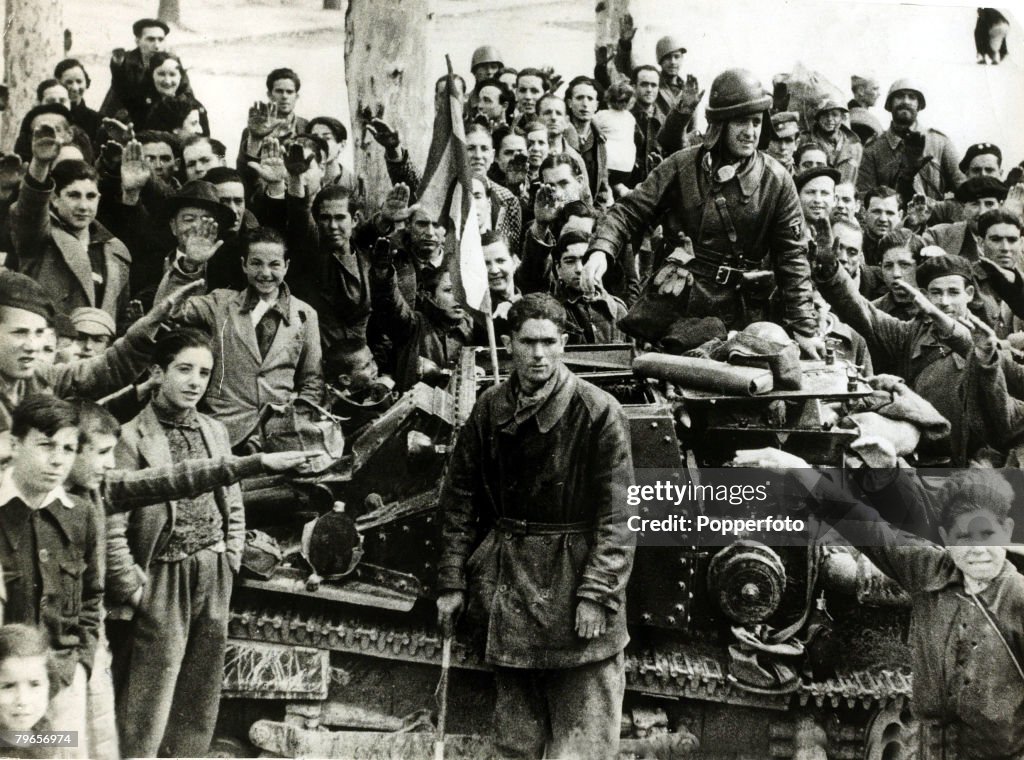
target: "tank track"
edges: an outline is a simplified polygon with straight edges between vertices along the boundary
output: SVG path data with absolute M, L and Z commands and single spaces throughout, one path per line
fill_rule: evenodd
M 842 673 L 828 680 L 801 684 L 794 692 L 782 694 L 749 692 L 729 680 L 725 654 L 714 649 L 701 649 L 675 645 L 669 651 L 626 648 L 627 689 L 657 697 L 702 699 L 709 701 L 779 710 L 785 710 L 794 705 L 841 706 L 869 708 L 894 703 L 900 705 L 910 696 L 911 680 L 908 674 L 889 669 L 872 671 L 862 670 Z M 442 641 L 436 631 L 410 626 L 380 626 L 355 618 L 306 617 L 292 611 L 284 612 L 268 608 L 245 608 L 232 610 L 228 633 L 233 638 L 299 646 L 310 646 L 334 651 L 440 666 Z M 452 662 L 455 667 L 477 670 L 489 670 L 472 645 L 458 639 L 452 647 Z

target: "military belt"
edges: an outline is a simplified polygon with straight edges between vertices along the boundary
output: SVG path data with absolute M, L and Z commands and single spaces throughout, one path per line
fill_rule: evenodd
M 725 264 L 729 259 L 728 255 L 715 251 L 695 246 L 695 257 L 685 264 L 686 269 L 696 276 L 713 281 L 717 284 L 723 286 L 748 284 L 752 278 L 756 280 L 761 279 L 760 270 L 756 270 L 757 263 L 749 262 L 744 259 Z
M 548 523 L 536 522 L 506 518 L 500 518 L 494 528 L 498 531 L 508 533 L 512 535 L 558 535 L 591 533 L 594 529 L 594 523 L 589 521 L 566 523 Z

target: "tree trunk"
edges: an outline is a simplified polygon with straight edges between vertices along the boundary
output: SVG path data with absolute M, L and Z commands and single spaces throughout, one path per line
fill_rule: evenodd
M 349 0 L 346 16 L 345 68 L 348 85 L 354 156 L 354 169 L 367 204 L 367 212 L 372 214 L 391 186 L 383 155 L 384 151 L 364 127 L 369 118 L 381 118 L 400 133 L 402 144 L 408 150 L 415 169 L 422 171 L 431 136 L 433 120 L 433 81 L 427 70 L 440 74 L 445 70 L 443 52 L 429 52 L 429 44 L 433 25 L 432 0 Z
M 630 15 L 630 0 L 597 0 L 595 11 L 596 15 L 595 34 L 595 49 L 600 52 L 602 48 L 607 52 L 609 81 L 615 82 L 621 77 L 630 77 L 631 71 L 619 71 L 615 59 L 618 43 L 622 29 L 623 19 Z M 598 60 L 602 56 L 598 51 Z
M 3 146 L 9 151 L 16 138 L 22 117 L 36 104 L 36 84 L 51 77 L 54 63 L 63 57 L 64 44 L 63 9 L 61 0 L 6 0 L 6 17 L 4 41 L 4 59 L 6 83 L 9 89 L 9 99 L 3 121 Z
M 173 25 L 180 25 L 180 0 L 160 0 L 157 17 L 160 20 Z

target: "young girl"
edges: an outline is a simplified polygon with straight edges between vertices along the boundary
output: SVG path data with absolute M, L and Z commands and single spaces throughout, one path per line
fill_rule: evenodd
M 46 757 L 54 754 L 54 746 L 14 745 L 10 742 L 12 732 L 39 732 L 48 730 L 45 715 L 57 681 L 52 677 L 45 634 L 37 628 L 22 624 L 0 625 L 0 753 L 5 757 Z
M 619 197 L 632 186 L 631 177 L 636 160 L 636 150 L 635 137 L 636 121 L 630 109 L 634 101 L 634 89 L 626 80 L 610 85 L 605 95 L 607 109 L 601 110 L 594 115 L 593 123 L 606 139 L 607 162 L 609 183 Z

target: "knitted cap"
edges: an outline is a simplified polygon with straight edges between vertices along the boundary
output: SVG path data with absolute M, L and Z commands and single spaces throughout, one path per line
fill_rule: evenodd
M 51 298 L 45 289 L 36 281 L 25 275 L 9 271 L 2 271 L 0 275 L 0 306 L 25 310 L 39 315 L 45 318 L 49 324 L 53 322 L 55 310 Z

